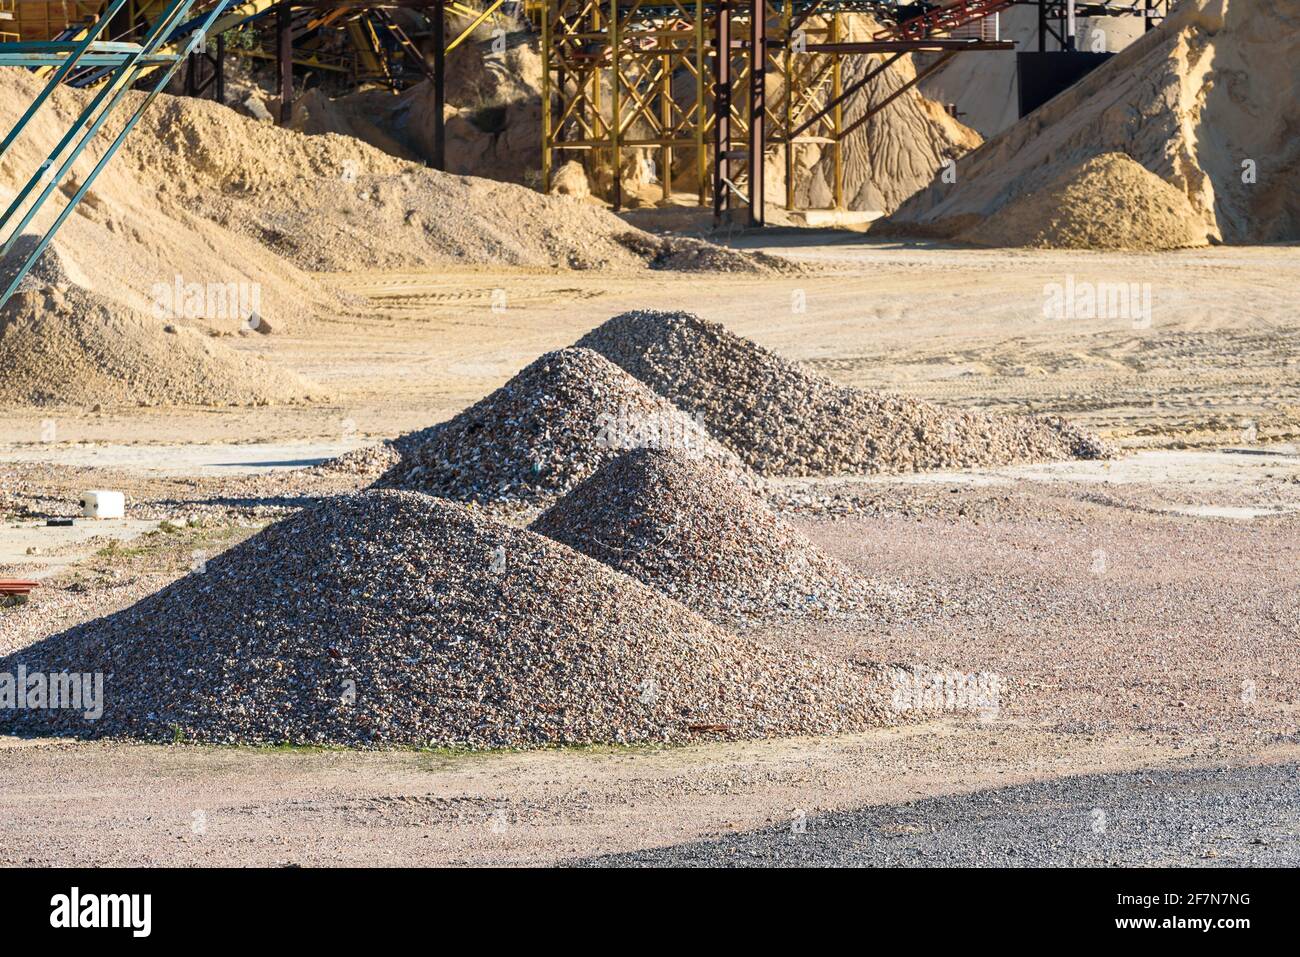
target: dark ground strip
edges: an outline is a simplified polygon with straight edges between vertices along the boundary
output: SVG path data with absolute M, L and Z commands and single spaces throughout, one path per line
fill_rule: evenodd
M 1300 861 L 1300 764 L 1090 775 L 808 817 L 802 834 L 791 824 L 660 849 L 579 860 L 581 866 L 761 866 L 1296 866 Z

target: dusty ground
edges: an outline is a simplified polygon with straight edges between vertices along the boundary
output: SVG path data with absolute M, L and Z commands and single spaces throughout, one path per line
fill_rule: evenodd
M 17 516 L 0 529 L 0 571 L 48 576 L 29 607 L 0 611 L 0 653 L 138 599 L 312 494 L 341 490 L 352 479 L 310 480 L 289 470 L 374 437 L 428 424 L 480 396 L 532 359 L 630 306 L 687 307 L 841 379 L 974 407 L 1063 412 L 1141 451 L 1121 461 L 854 482 L 791 483 L 775 493 L 818 544 L 864 571 L 929 595 L 926 612 L 891 622 L 755 623 L 766 640 L 939 671 L 989 671 L 999 675 L 1003 696 L 996 716 L 937 710 L 903 729 L 825 740 L 480 755 L 400 752 L 382 754 L 0 741 L 0 863 L 541 863 L 683 845 L 674 860 L 697 859 L 693 844 L 725 836 L 848 814 L 844 828 L 908 834 L 918 818 L 903 802 L 939 799 L 924 816 L 966 849 L 995 832 L 965 829 L 970 807 L 996 805 L 1005 786 L 1056 781 L 1060 787 L 1013 800 L 995 839 L 1039 848 L 1056 813 L 1063 828 L 1090 826 L 1093 807 L 1116 805 L 1112 820 L 1146 822 L 1115 842 L 1117 860 L 1204 863 L 1215 832 L 1276 843 L 1300 825 L 1278 782 L 1300 758 L 1300 514 L 1300 395 L 1294 248 L 1222 249 L 1149 257 L 812 244 L 775 236 L 824 270 L 798 280 L 495 273 L 348 277 L 350 288 L 377 297 L 370 315 L 330 324 L 311 338 L 247 342 L 348 397 L 339 405 L 306 409 L 3 413 L 0 452 L 0 507 Z M 1152 283 L 1152 322 L 1043 320 L 1043 286 L 1069 277 Z M 35 515 L 68 511 L 77 491 L 94 485 L 127 489 L 135 524 L 95 532 L 36 528 Z M 1160 777 L 1162 793 L 1186 803 L 1194 834 L 1168 840 L 1153 803 L 1130 799 L 1124 771 L 1158 768 L 1193 772 Z M 1206 798 L 1205 768 L 1227 768 L 1223 793 L 1258 795 L 1254 803 Z M 1233 846 L 1235 862 L 1280 862 L 1285 856 Z M 871 857 L 827 846 L 821 860 L 881 860 L 878 841 Z M 195 524 L 158 529 L 158 519 L 194 516 Z M 758 835 L 728 848 L 767 853 Z M 489 308 L 495 288 L 507 290 L 504 313 Z
M 821 269 L 796 279 L 683 274 L 497 271 L 335 275 L 330 280 L 371 297 L 372 306 L 295 338 L 277 335 L 234 344 L 263 352 L 343 396 L 337 404 L 304 408 L 104 411 L 52 409 L 0 416 L 0 443 L 34 445 L 52 437 L 54 442 L 258 442 L 293 437 L 333 442 L 392 434 L 443 418 L 494 388 L 542 352 L 568 344 L 610 316 L 632 307 L 687 308 L 850 384 L 887 388 L 975 408 L 1059 412 L 1130 444 L 1219 444 L 1239 441 L 1252 424 L 1262 441 L 1300 441 L 1300 320 L 1294 291 L 1300 278 L 1300 257 L 1294 247 L 1226 247 L 1154 255 L 970 249 L 863 241 L 855 234 L 774 233 L 737 242 L 801 259 Z M 1150 327 L 1125 319 L 1044 319 L 1045 286 L 1065 283 L 1149 283 Z

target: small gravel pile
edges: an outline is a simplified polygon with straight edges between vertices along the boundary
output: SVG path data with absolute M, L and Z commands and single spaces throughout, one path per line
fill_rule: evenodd
M 84 624 L 0 660 L 0 673 L 104 673 L 104 715 L 94 722 L 71 710 L 3 709 L 0 731 L 214 742 L 494 747 L 603 742 L 685 741 L 708 735 L 734 738 L 856 730 L 887 723 L 887 688 L 875 673 L 775 651 L 723 630 L 623 574 L 532 532 L 493 521 L 457 504 L 414 493 L 374 490 L 323 502 L 286 519 L 208 562 L 204 571 L 195 572 L 122 612 Z
M 392 441 L 385 440 L 377 444 L 359 447 L 324 461 L 314 466 L 312 470 L 321 473 L 375 477 L 380 476 L 400 462 L 402 456 Z
M 681 448 L 741 475 L 747 471 L 737 458 L 709 437 L 700 424 L 597 353 L 586 349 L 570 348 L 543 355 L 503 386 L 447 422 L 399 438 L 394 443 L 404 458 L 376 484 L 421 491 L 453 499 L 480 502 L 542 502 L 564 493 L 622 452 L 638 447 Z
M 673 451 L 637 450 L 608 463 L 547 510 L 530 528 L 599 560 L 713 617 L 788 612 L 843 611 L 873 607 L 882 592 L 821 553 L 812 542 L 766 508 L 761 498 L 712 465 Z
M 762 476 L 800 476 L 919 471 L 1065 459 L 1107 457 L 1110 451 L 1099 439 L 1054 416 L 1003 417 L 946 409 L 915 399 L 843 386 L 780 357 L 718 325 L 684 312 L 634 311 L 613 318 L 577 341 L 576 346 L 595 350 L 704 423 L 710 433 Z

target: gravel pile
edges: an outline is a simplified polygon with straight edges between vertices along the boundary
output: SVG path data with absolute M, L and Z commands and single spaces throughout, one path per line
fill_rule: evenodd
M 380 476 L 400 462 L 402 456 L 392 441 L 385 440 L 377 444 L 359 447 L 324 461 L 312 467 L 315 472 L 329 474 L 352 475 L 363 477 L 375 477 Z
M 1099 439 L 1054 416 L 1003 417 L 944 409 L 916 399 L 846 387 L 782 358 L 716 324 L 687 313 L 636 311 L 615 317 L 577 341 L 576 346 L 595 350 L 704 423 L 710 433 L 761 475 L 800 476 L 919 471 L 1065 459 L 1106 457 L 1110 451 Z
M 773 650 L 726 632 L 632 579 L 541 536 L 488 519 L 458 504 L 410 492 L 370 491 L 326 501 L 264 530 L 140 603 L 0 659 L 0 673 L 104 672 L 104 711 L 98 722 L 67 710 L 0 710 L 0 731 L 216 742 L 492 747 L 601 742 L 684 741 L 704 736 L 732 737 L 839 732 L 886 723 L 887 688 L 875 674 Z
M 712 617 L 791 612 L 844 611 L 877 607 L 886 593 L 821 553 L 811 541 L 766 508 L 761 498 L 712 465 L 672 451 L 637 450 L 608 463 L 541 515 L 530 528 L 626 573 Z
M 478 502 L 542 502 L 564 493 L 620 453 L 637 447 L 678 448 L 718 463 L 724 469 L 743 475 L 747 471 L 738 458 L 711 439 L 700 424 L 597 353 L 586 349 L 570 348 L 543 355 L 502 387 L 445 423 L 398 438 L 394 444 L 404 458 L 376 484 L 420 491 L 454 499 Z

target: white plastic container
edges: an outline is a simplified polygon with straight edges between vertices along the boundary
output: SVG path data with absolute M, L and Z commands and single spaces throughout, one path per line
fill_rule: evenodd
M 81 506 L 83 510 L 83 516 L 87 518 L 104 519 L 122 518 L 124 514 L 124 496 L 122 492 L 107 490 L 91 490 L 83 493 L 81 497 Z

